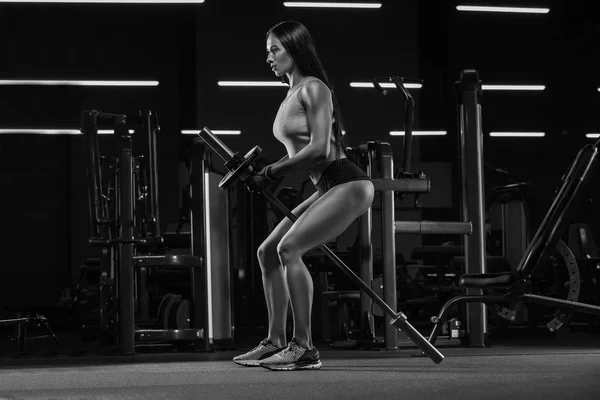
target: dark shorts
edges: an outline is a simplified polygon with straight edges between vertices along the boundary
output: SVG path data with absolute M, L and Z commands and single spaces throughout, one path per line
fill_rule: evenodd
M 334 186 L 353 181 L 370 180 L 366 173 L 352 161 L 346 158 L 342 158 L 331 162 L 324 170 L 319 180 L 315 185 L 318 192 L 321 196 L 334 187 Z

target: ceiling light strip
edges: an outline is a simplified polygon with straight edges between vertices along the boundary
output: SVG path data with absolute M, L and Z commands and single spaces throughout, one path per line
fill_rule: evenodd
M 134 87 L 154 87 L 159 86 L 159 81 L 104 81 L 82 80 L 0 80 L 0 86 L 95 86 L 118 87 L 123 87 L 127 86 Z
M 99 129 L 98 132 L 98 134 L 114 134 L 114 129 L 107 130 L 103 129 Z M 135 130 L 129 130 L 130 135 L 135 133 Z
M 545 85 L 497 85 L 483 84 L 482 87 L 483 90 L 496 91 L 544 91 L 546 87 Z
M 241 135 L 241 130 L 212 130 L 210 131 L 216 135 Z M 195 130 L 181 130 L 181 134 L 188 135 L 196 135 L 202 130 L 199 129 Z
M 550 9 L 548 8 L 518 7 L 509 7 L 487 6 L 477 6 L 459 5 L 455 8 L 459 11 L 470 12 L 485 12 L 508 13 L 515 13 L 538 14 L 545 14 L 549 13 Z
M 289 85 L 282 82 L 272 81 L 218 81 L 218 86 L 223 87 L 289 87 Z
M 489 136 L 492 137 L 542 137 L 546 136 L 544 132 L 490 132 Z
M 285 2 L 283 3 L 285 7 L 308 8 L 330 8 L 363 9 L 378 9 L 382 7 L 382 3 L 371 3 L 349 2 L 309 2 L 293 1 L 291 2 Z
M 80 135 L 82 134 L 81 130 L 77 129 L 37 129 L 15 128 L 5 128 L 0 130 L 0 134 L 18 134 L 41 135 Z M 109 130 L 103 129 L 98 130 L 98 134 L 114 134 L 114 130 L 112 129 Z M 136 131 L 130 129 L 128 133 L 132 134 Z
M 81 131 L 77 129 L 23 129 L 19 128 L 17 129 L 8 128 L 4 129 L 0 129 L 0 134 L 20 134 L 43 135 L 77 135 L 81 134 Z
M 443 136 L 447 135 L 447 131 L 414 131 L 412 132 L 413 136 Z M 390 131 L 390 135 L 393 136 L 403 136 L 405 135 L 405 131 Z
M 0 0 L 0 3 L 42 4 L 117 4 L 202 4 L 206 0 Z

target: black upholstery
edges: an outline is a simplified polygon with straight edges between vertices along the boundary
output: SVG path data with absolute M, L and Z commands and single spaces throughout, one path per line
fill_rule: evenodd
M 489 289 L 510 288 L 515 286 L 518 281 L 518 277 L 512 272 L 505 272 L 501 273 L 471 274 L 462 275 L 458 285 L 469 288 Z

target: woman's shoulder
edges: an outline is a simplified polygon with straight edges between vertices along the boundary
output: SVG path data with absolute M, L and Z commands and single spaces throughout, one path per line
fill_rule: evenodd
M 328 86 L 320 79 L 316 77 L 312 76 L 308 76 L 304 84 L 305 87 L 308 87 L 314 89 L 325 89 L 329 90 Z
M 318 99 L 320 98 L 327 99 L 331 96 L 331 92 L 329 88 L 323 81 L 318 78 L 314 77 L 309 77 L 306 81 L 301 89 L 302 95 L 303 97 L 306 96 L 310 99 Z

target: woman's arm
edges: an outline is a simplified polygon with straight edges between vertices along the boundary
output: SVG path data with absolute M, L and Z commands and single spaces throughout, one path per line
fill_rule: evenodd
M 289 160 L 289 155 L 286 154 L 286 155 L 276 162 L 271 165 L 279 164 L 287 160 L 288 158 Z
M 331 140 L 332 112 L 332 106 L 331 93 L 326 85 L 319 81 L 313 80 L 304 85 L 300 90 L 301 102 L 305 109 L 307 120 L 307 124 L 310 136 L 310 141 L 308 145 L 291 158 L 272 164 L 270 169 L 270 173 L 275 176 L 283 176 L 300 170 L 304 170 L 326 159 L 329 153 Z

